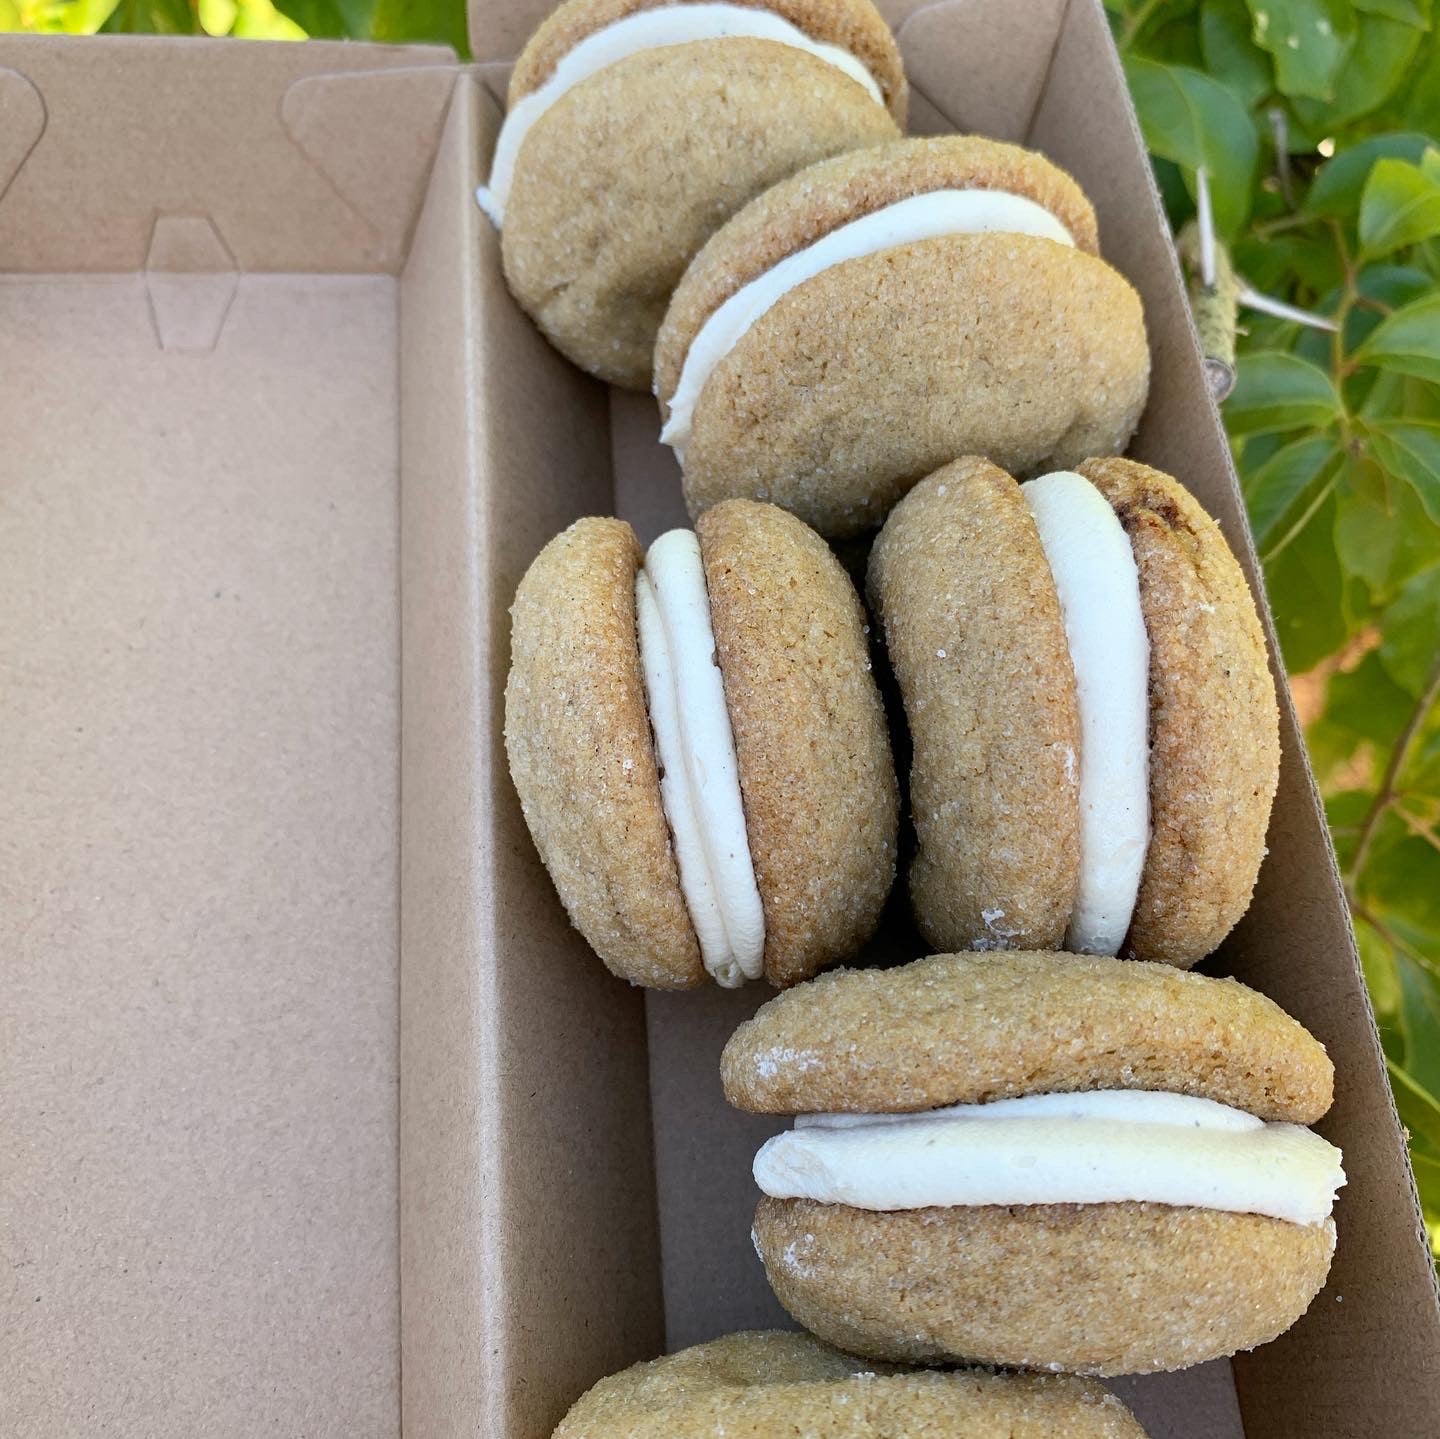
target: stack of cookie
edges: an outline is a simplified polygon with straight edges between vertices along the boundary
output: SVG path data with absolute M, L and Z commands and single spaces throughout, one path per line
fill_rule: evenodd
M 902 139 L 907 85 L 892 36 L 867 0 L 750 0 L 730 4 L 567 0 L 537 32 L 518 62 L 482 205 L 501 231 L 504 272 L 514 296 L 561 352 L 602 380 L 655 390 L 661 439 L 679 457 L 693 525 L 643 546 L 623 520 L 579 519 L 535 558 L 515 597 L 504 737 L 524 816 L 570 918 L 616 976 L 655 989 L 766 980 L 784 991 L 735 1032 L 722 1060 L 726 1095 L 739 1109 L 798 1118 L 756 1155 L 755 1246 L 780 1302 L 816 1336 L 738 1334 L 606 1380 L 575 1406 L 560 1435 L 711 1434 L 721 1413 L 746 1433 L 1139 1434 L 1132 1417 L 1084 1377 L 1178 1369 L 1269 1341 L 1302 1314 L 1328 1273 L 1341 1155 L 1309 1128 L 1329 1107 L 1334 1077 L 1322 1044 L 1263 997 L 1233 981 L 1184 972 L 1218 948 L 1251 902 L 1279 772 L 1278 713 L 1262 628 L 1245 578 L 1218 527 L 1177 479 L 1122 457 L 1145 403 L 1150 365 L 1139 296 L 1101 256 L 1094 210 L 1074 180 L 1037 153 L 975 136 Z M 893 969 L 822 970 L 863 957 L 902 866 L 919 935 L 937 953 Z M 868 609 L 830 543 L 862 556 Z M 894 753 L 910 755 L 905 828 Z M 894 674 L 888 713 L 871 662 Z M 991 1366 L 906 1374 L 900 1364 Z

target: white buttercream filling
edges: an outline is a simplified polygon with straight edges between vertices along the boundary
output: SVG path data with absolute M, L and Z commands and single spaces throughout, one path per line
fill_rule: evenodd
M 878 103 L 883 103 L 882 91 L 870 71 L 856 56 L 842 47 L 815 40 L 781 16 L 761 9 L 722 3 L 700 3 L 667 6 L 636 12 L 585 37 L 563 55 L 546 81 L 515 104 L 503 122 L 493 155 L 489 183 L 477 190 L 478 203 L 497 228 L 501 229 L 518 155 L 531 127 L 565 94 L 600 71 L 641 52 L 695 42 L 740 37 L 767 40 L 802 50 L 837 68 L 864 87 Z
M 1305 1127 L 1267 1121 L 1203 1098 L 1146 1091 L 1101 1091 L 1035 1096 L 907 1114 L 801 1116 L 794 1129 L 766 1141 L 753 1162 L 756 1182 L 765 1194 L 884 1211 L 953 1206 L 1117 1203 L 1131 1201 L 1265 1215 L 1303 1225 L 1324 1223 L 1345 1180 L 1339 1150 Z
M 785 258 L 731 295 L 704 321 L 687 351 L 660 439 L 678 450 L 688 442 L 694 408 L 711 373 L 755 322 L 791 290 L 833 266 L 902 245 L 955 234 L 999 232 L 1035 235 L 1073 247 L 1074 239 L 1053 212 L 1027 197 L 990 189 L 948 189 L 911 196 L 847 223 Z
M 736 987 L 763 973 L 764 919 L 746 831 L 734 741 L 718 661 L 700 547 L 693 531 L 674 529 L 652 543 L 636 579 L 637 630 L 649 712 L 661 770 L 661 800 L 671 830 L 683 896 L 697 935 L 705 968 L 722 987 Z
M 1113 509 L 1094 485 L 1078 474 L 1061 471 L 1028 482 L 1020 488 L 1034 518 L 1058 594 L 1075 680 L 1081 739 L 1079 763 L 1080 865 L 1078 893 L 1065 941 L 1068 950 L 1105 955 L 1116 955 L 1130 926 L 1149 841 L 1148 638 L 1140 602 L 1138 571 L 1130 542 Z

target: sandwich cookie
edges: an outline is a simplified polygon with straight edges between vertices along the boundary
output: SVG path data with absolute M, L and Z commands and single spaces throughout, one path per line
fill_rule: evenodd
M 1177 480 L 1130 460 L 1095 460 L 1021 484 L 984 459 L 952 462 L 918 485 L 893 511 L 872 551 L 867 584 L 903 698 L 913 743 L 910 798 L 919 845 L 909 882 L 920 929 L 935 948 L 1060 948 L 1191 965 L 1217 947 L 1248 906 L 1262 857 L 1279 764 L 1278 713 L 1260 621 L 1243 575 L 1216 524 Z
M 683 989 L 711 977 L 728 988 L 763 975 L 778 987 L 792 984 L 854 953 L 872 932 L 894 876 L 898 798 L 883 711 L 870 667 L 866 627 L 856 591 L 822 539 L 776 507 L 739 500 L 710 511 L 694 531 L 672 530 L 643 552 L 630 526 L 615 519 L 583 519 L 552 540 L 529 567 L 512 607 L 512 659 L 506 691 L 505 739 L 511 772 L 533 838 L 572 920 L 611 970 L 634 984 Z
M 1334 1248 L 1333 1195 L 1344 1180 L 1339 1151 L 1308 1129 L 1330 1106 L 1334 1071 L 1322 1045 L 1269 1000 L 1236 982 L 1107 958 L 1031 953 L 934 956 L 891 971 L 839 971 L 769 1002 L 729 1040 L 721 1061 L 727 1098 L 743 1110 L 800 1115 L 793 1129 L 766 1142 L 753 1166 L 762 1197 L 753 1235 L 773 1289 L 790 1314 L 824 1340 L 853 1353 L 924 1363 L 958 1359 L 1103 1376 L 1178 1369 L 1265 1343 L 1292 1325 L 1324 1284 Z
M 645 389 L 650 382 L 655 335 L 669 298 L 688 262 L 722 221 L 767 187 L 817 159 L 897 137 L 905 115 L 906 85 L 898 50 L 884 21 L 868 0 L 729 0 L 725 3 L 667 3 L 663 0 L 567 0 L 536 31 L 511 72 L 508 109 L 478 202 L 501 232 L 503 270 L 512 293 L 555 346 L 582 368 L 612 383 Z
M 746 1439 L 803 1435 L 812 1439 L 1012 1439 L 1144 1439 L 1144 1432 L 1120 1400 L 1097 1386 L 1068 1376 L 1004 1375 L 981 1369 L 947 1372 L 907 1372 L 842 1355 L 805 1334 L 781 1331 L 738 1332 L 629 1369 L 601 1381 L 576 1403 L 555 1432 L 554 1439 L 713 1439 L 724 1434 Z
M 1140 300 L 1126 280 L 1100 258 L 1094 211 L 1075 180 L 1037 153 L 971 135 L 898 141 L 820 162 L 770 190 L 729 221 L 698 254 L 675 292 L 655 347 L 655 387 L 663 418 L 662 437 L 680 456 L 691 514 L 734 494 L 766 499 L 790 509 L 828 537 L 846 537 L 874 529 L 911 484 L 958 454 L 981 454 L 1020 474 L 1122 450 L 1138 419 L 1148 388 L 1149 360 Z

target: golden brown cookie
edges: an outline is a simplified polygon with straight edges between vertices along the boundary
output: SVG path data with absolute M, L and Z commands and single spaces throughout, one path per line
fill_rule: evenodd
M 777 985 L 789 985 L 855 952 L 857 934 L 869 932 L 894 880 L 898 797 L 884 716 L 870 669 L 863 612 L 854 588 L 823 541 L 792 516 L 771 506 L 738 500 L 710 511 L 698 521 L 719 660 L 739 761 L 748 835 L 765 911 L 767 976 Z
M 979 136 L 953 135 L 899 140 L 825 160 L 770 189 L 731 219 L 708 243 L 676 291 L 655 351 L 655 386 L 663 405 L 676 386 L 685 355 L 702 324 L 725 300 L 785 258 L 845 224 L 905 198 L 941 189 L 1000 189 L 1036 200 L 1064 223 L 1084 253 L 1099 255 L 1098 228 L 1092 205 L 1071 176 L 1037 152 Z
M 1334 1071 L 1321 1043 L 1269 1000 L 1235 982 L 1186 973 L 1169 966 L 1052 953 L 938 955 L 889 971 L 838 971 L 776 997 L 730 1038 L 721 1061 L 727 1099 L 745 1110 L 820 1116 L 767 1143 L 755 1165 L 763 1191 L 753 1238 L 775 1292 L 790 1314 L 830 1344 L 887 1361 L 971 1361 L 1103 1375 L 1178 1369 L 1269 1341 L 1296 1321 L 1325 1282 L 1336 1238 L 1328 1207 L 1341 1174 L 1338 1153 L 1298 1127 L 1320 1118 L 1330 1104 Z M 1160 1203 L 1154 1189 L 1189 1164 L 1197 1197 Z M 1106 1152 L 1120 1153 L 1118 1191 L 1068 1199 L 1112 1163 Z M 976 1198 L 935 1203 L 924 1187 L 959 1179 Z M 1014 1202 L 1033 1174 L 1051 1174 L 1048 1197 Z M 905 1115 L 914 1138 L 895 1145 L 888 1115 Z M 1011 1137 L 991 1159 L 985 1146 L 1007 1118 Z M 1255 1186 L 1255 1177 L 1284 1175 L 1275 1187 Z M 1045 1156 L 1071 1155 L 1057 1170 Z
M 781 17 L 817 41 L 841 47 L 860 60 L 874 77 L 897 124 L 905 125 L 908 89 L 897 45 L 881 14 L 871 5 L 854 0 L 724 0 L 729 4 L 764 10 Z M 538 27 L 512 69 L 507 96 L 512 106 L 547 80 L 564 54 L 586 37 L 630 15 L 657 7 L 674 5 L 678 0 L 565 0 Z
M 977 1369 L 940 1373 L 909 1373 L 837 1353 L 802 1333 L 752 1331 L 732 1334 L 629 1369 L 599 1382 L 577 1402 L 555 1432 L 555 1439 L 713 1439 L 722 1433 L 732 1439 L 775 1439 L 802 1434 L 815 1439 L 983 1439 L 1144 1439 L 1143 1431 L 1120 1401 L 1094 1384 L 1062 1376 L 1005 1375 Z
M 672 435 L 683 460 L 685 494 L 693 514 L 732 494 L 767 499 L 797 513 L 828 537 L 844 537 L 872 529 L 915 481 L 958 454 L 981 454 L 1017 474 L 1121 450 L 1139 418 L 1148 385 L 1149 359 L 1139 298 L 1126 280 L 1096 255 L 1094 213 L 1074 182 L 1043 158 L 1014 146 L 967 137 L 943 137 L 878 146 L 817 164 L 777 186 L 733 218 L 699 253 L 676 290 L 656 344 L 656 389 L 666 421 L 689 352 L 705 321 L 742 287 L 851 221 L 934 190 L 998 190 L 1033 201 L 1061 222 L 1076 242 L 1019 233 L 955 233 L 899 244 L 831 265 L 787 291 L 757 317 L 708 373 L 695 401 L 688 434 Z
M 687 988 L 703 979 L 698 945 L 682 898 L 662 805 L 636 639 L 635 576 L 644 556 L 631 528 L 619 520 L 591 518 L 578 521 L 548 544 L 525 573 L 512 606 L 512 654 L 506 693 L 505 737 L 511 774 L 537 846 L 573 921 L 610 969 L 633 983 L 660 988 Z
M 1261 623 L 1243 573 L 1217 525 L 1185 488 L 1165 473 L 1125 459 L 1088 460 L 1079 470 L 1107 497 L 1125 527 L 1140 570 L 1142 606 L 1150 642 L 1150 787 L 1152 836 L 1126 950 L 1185 966 L 1214 950 L 1249 906 L 1261 860 L 1279 773 L 1278 710 Z
M 1070 658 L 1056 590 L 1030 513 L 1012 477 L 983 459 L 957 461 L 917 488 L 895 510 L 872 550 L 868 581 L 871 600 L 906 707 L 913 747 L 909 799 L 919 844 L 909 881 L 925 939 L 937 947 L 1057 948 L 1062 944 L 1078 884 L 1078 718 Z
M 896 783 L 859 601 L 837 560 L 798 520 L 769 506 L 737 501 L 709 514 L 698 536 L 725 704 L 734 738 L 750 855 L 764 915 L 764 973 L 776 985 L 791 984 L 854 953 L 873 930 L 894 874 L 897 815 Z M 629 526 L 613 519 L 581 519 L 547 545 L 520 583 L 512 613 L 512 648 L 504 727 L 510 768 L 531 833 L 573 922 L 612 971 L 638 985 L 678 989 L 702 982 L 706 973 L 676 861 L 661 786 L 637 631 L 635 585 L 644 556 Z
M 582 79 L 536 118 L 515 154 L 513 179 L 503 203 L 502 260 L 509 288 L 553 344 L 581 367 L 613 384 L 649 388 L 655 335 L 671 292 L 690 259 L 723 221 L 766 188 L 817 159 L 896 137 L 905 102 L 904 81 L 892 36 L 868 0 L 790 0 L 778 6 L 750 6 L 780 15 L 812 39 L 848 47 L 868 65 L 890 108 L 844 70 L 794 45 L 739 35 L 662 46 L 629 55 Z M 541 26 L 517 62 L 509 89 L 512 110 L 548 80 L 562 56 L 595 32 L 659 5 L 627 0 L 568 0 Z
M 1269 1342 L 1297 1321 L 1325 1282 L 1334 1248 L 1334 1222 L 1307 1227 L 1264 1216 L 1142 1204 L 951 1208 L 879 1213 L 809 1201 L 764 1199 L 755 1216 L 755 1240 L 771 1285 L 789 1314 L 828 1342 L 875 1358 L 922 1363 L 954 1359 L 1102 1376 L 1176 1370 Z
M 1333 1098 L 1333 1066 L 1321 1043 L 1271 1000 L 1236 981 L 1179 971 L 1167 965 L 1041 952 L 936 955 L 890 970 L 838 971 L 770 1000 L 729 1039 L 721 1059 L 726 1098 L 742 1110 L 767 1113 L 910 1111 L 1042 1093 L 1096 1089 L 1164 1089 L 1211 1099 L 1267 1119 L 1310 1125 L 1327 1111 Z
M 1079 869 L 1079 778 L 1086 760 L 1077 725 L 1075 678 L 1053 577 L 1021 487 L 996 466 L 967 457 L 921 481 L 893 511 L 872 550 L 867 587 L 905 703 L 914 747 L 910 797 L 920 847 L 909 880 L 921 931 L 935 948 L 1060 947 L 1075 903 Z M 1188 967 L 1217 947 L 1248 906 L 1261 860 L 1278 774 L 1278 713 L 1258 614 L 1241 570 L 1218 527 L 1177 480 L 1131 460 L 1087 460 L 1078 470 L 1112 506 L 1130 541 L 1149 650 L 1149 748 L 1150 835 L 1131 923 L 1119 953 Z

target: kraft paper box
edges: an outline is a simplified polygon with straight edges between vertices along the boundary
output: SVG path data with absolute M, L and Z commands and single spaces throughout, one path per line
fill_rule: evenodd
M 784 1323 L 749 1244 L 752 1150 L 776 1125 L 725 1108 L 715 1064 L 723 1041 L 766 991 L 644 996 L 608 976 L 567 922 L 520 819 L 499 736 L 512 589 L 542 543 L 579 514 L 620 512 L 647 538 L 684 517 L 652 402 L 589 382 L 548 349 L 503 290 L 496 237 L 473 203 L 501 117 L 505 75 L 548 0 L 472 0 L 472 67 L 442 50 L 146 39 L 0 39 L 0 1344 L 0 1432 L 7 1436 L 426 1436 L 543 1439 L 576 1396 L 607 1371 L 737 1327 Z M 1317 1032 L 1337 1062 L 1337 1105 L 1319 1129 L 1347 1154 L 1331 1282 L 1288 1336 L 1232 1363 L 1117 1384 L 1157 1439 L 1434 1434 L 1440 1425 L 1440 1308 L 1319 804 L 1287 703 L 1281 786 L 1254 908 L 1207 969 L 1255 984 Z M 1179 475 L 1219 519 L 1257 588 L 1260 582 L 1224 437 L 1206 390 L 1174 260 L 1099 0 L 892 0 L 921 131 L 974 130 L 1035 145 L 1075 173 L 1097 206 L 1104 252 L 1141 290 L 1156 361 L 1151 399 L 1132 453 Z M 921 952 L 900 900 L 892 905 L 873 957 L 895 961 Z

